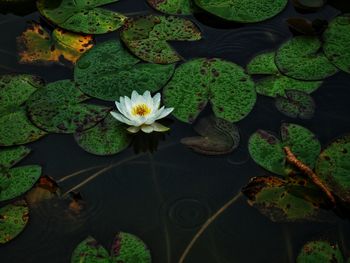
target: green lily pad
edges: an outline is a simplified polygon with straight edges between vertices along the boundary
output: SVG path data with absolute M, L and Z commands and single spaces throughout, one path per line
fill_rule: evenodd
M 36 182 L 39 178 L 41 174 L 41 167 L 37 165 L 29 165 L 27 166 L 16 167 L 9 170 L 3 175 L 7 177 L 9 182 L 8 186 L 4 189 L 1 189 L 0 196 L 0 201 L 9 200 L 21 195 L 31 189 Z
M 89 34 L 102 34 L 116 30 L 124 24 L 126 17 L 123 15 L 106 9 L 100 8 L 101 6 L 112 3 L 117 2 L 116 0 L 79 0 L 81 1 L 67 0 L 56 1 L 48 0 L 39 0 L 37 3 L 38 11 L 48 20 L 62 28 L 73 32 Z
M 337 73 L 338 69 L 330 62 L 321 50 L 321 41 L 315 36 L 297 36 L 284 43 L 277 52 L 275 60 L 278 68 L 283 74 L 292 78 L 303 80 L 322 80 Z
M 311 93 L 318 89 L 322 85 L 322 81 L 304 81 L 298 80 L 282 75 L 279 71 L 275 63 L 275 52 L 267 52 L 256 56 L 251 60 L 247 66 L 247 70 L 248 74 L 255 75 L 267 75 L 265 78 L 259 79 L 256 83 L 256 89 L 257 93 L 266 96 L 274 97 L 281 96 L 285 96 L 285 92 L 288 90 L 297 90 L 302 91 L 306 93 Z
M 298 159 L 302 161 L 312 169 L 314 167 L 316 159 L 320 152 L 321 148 L 320 143 L 312 132 L 301 126 L 294 124 L 284 123 L 281 127 L 281 140 L 268 132 L 261 130 L 259 130 L 250 137 L 248 145 L 250 155 L 255 162 L 267 170 L 276 174 L 283 175 L 287 175 L 291 172 L 290 169 L 286 164 L 285 155 L 283 147 L 288 146 Z
M 154 92 L 159 90 L 166 84 L 173 74 L 175 65 L 161 65 L 149 63 L 137 63 L 140 61 L 125 50 L 120 42 L 114 41 L 108 41 L 99 44 L 80 58 L 75 68 L 74 75 L 75 80 L 82 91 L 90 96 L 104 100 L 113 101 L 119 100 L 120 96 L 130 96 L 133 90 L 135 90 L 142 95 L 147 90 Z
M 330 61 L 336 66 L 340 69 L 350 74 L 350 45 L 349 47 L 350 39 L 350 14 L 345 14 L 334 19 L 329 25 L 328 29 L 324 32 L 323 37 L 324 42 L 323 49 L 325 54 Z
M 93 37 L 90 35 L 81 35 L 57 28 L 53 31 L 51 36 L 39 23 L 32 22 L 29 26 L 17 39 L 17 44 L 19 52 L 20 63 L 39 64 L 58 63 L 63 65 L 67 62 L 75 63 L 82 54 L 93 47 Z
M 312 97 L 308 94 L 304 92 L 296 90 L 287 90 L 285 93 L 285 97 L 278 96 L 275 101 L 275 105 L 278 110 L 285 115 L 292 118 L 309 119 L 313 117 L 315 110 L 315 103 Z
M 108 251 L 97 242 L 94 238 L 90 237 L 89 237 L 84 240 L 77 246 L 73 252 L 71 260 L 71 263 L 111 263 Z
M 201 8 L 206 11 L 217 16 L 226 20 L 244 23 L 251 23 L 263 21 L 273 17 L 283 11 L 286 6 L 288 2 L 287 0 L 240 0 L 236 1 L 228 0 L 195 0 L 194 2 Z
M 350 202 L 350 135 L 346 135 L 332 142 L 329 146 L 325 148 L 319 156 L 316 166 L 316 173 L 319 177 L 328 187 L 332 191 L 340 198 L 346 202 Z
M 93 154 L 100 155 L 112 155 L 117 153 L 127 148 L 130 144 L 131 138 L 127 131 L 125 126 L 121 123 L 116 120 L 110 115 L 94 127 L 86 131 L 79 133 L 75 133 L 75 139 L 80 147 L 81 147 L 86 151 Z
M 56 133 L 73 133 L 82 131 L 91 128 L 103 119 L 104 119 L 111 108 L 102 106 L 83 103 L 80 103 L 88 98 L 75 86 L 74 82 L 67 80 L 62 80 L 48 84 L 45 88 L 40 89 L 31 96 L 27 103 L 28 108 L 28 112 L 33 123 L 37 126 L 46 131 Z
M 256 100 L 256 93 L 254 87 L 254 83 L 248 75 L 244 73 L 243 69 L 239 66 L 233 63 L 219 59 L 208 59 L 203 58 L 193 60 L 183 64 L 177 68 L 173 77 L 163 90 L 164 102 L 167 107 L 174 107 L 173 115 L 179 120 L 190 123 L 194 121 L 206 105 L 209 100 L 216 116 L 231 122 L 236 122 L 246 117 L 254 107 Z
M 118 232 L 113 242 L 111 252 L 112 262 L 135 263 L 133 262 L 142 263 L 151 263 L 152 261 L 150 252 L 142 240 L 135 236 L 131 234 L 123 232 Z
M 248 202 L 251 206 L 255 207 L 263 214 L 275 222 L 297 222 L 305 220 L 310 220 L 312 221 L 317 220 L 320 213 L 319 204 L 316 200 L 312 202 L 306 199 L 293 194 L 289 188 L 296 186 L 300 188 L 299 181 L 289 181 L 271 176 L 267 177 L 256 177 L 252 178 L 246 187 L 242 191 L 248 198 Z M 307 194 L 304 186 L 300 186 L 305 190 L 305 194 Z
M 343 256 L 337 244 L 334 245 L 327 241 L 312 241 L 304 245 L 297 258 L 296 262 L 299 263 L 343 263 L 344 261 Z
M 160 16 L 151 15 L 147 16 L 143 16 L 131 19 L 127 22 L 122 31 L 121 38 L 132 53 L 143 60 L 148 62 L 162 64 L 169 64 L 182 60 L 181 56 L 169 45 L 168 41 L 195 41 L 201 39 L 201 32 L 193 22 L 187 19 L 171 16 Z
M 27 225 L 29 217 L 29 210 L 27 205 L 24 200 L 20 200 L 13 203 L 0 208 L 0 244 L 3 244 L 9 242 L 21 233 Z
M 193 10 L 192 9 L 190 0 L 147 0 L 150 5 L 155 9 L 161 12 L 172 15 L 191 15 Z
M 240 140 L 240 135 L 237 126 L 229 122 L 222 119 L 217 118 L 213 116 L 208 116 L 210 117 L 203 118 L 198 121 L 194 127 L 195 131 L 201 136 L 190 137 L 182 138 L 181 143 L 192 149 L 196 152 L 207 155 L 219 155 L 231 153 L 235 149 L 238 147 Z
M 30 149 L 26 147 L 22 146 L 20 146 L 13 148 L 9 148 L 1 149 L 0 154 L 0 167 L 9 168 L 13 166 L 19 162 L 24 158 L 30 153 Z

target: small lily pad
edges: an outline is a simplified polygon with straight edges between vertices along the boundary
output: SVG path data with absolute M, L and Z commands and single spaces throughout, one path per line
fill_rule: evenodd
M 256 56 L 251 60 L 247 66 L 247 72 L 252 75 L 267 75 L 263 78 L 256 81 L 256 89 L 257 93 L 266 96 L 274 97 L 281 96 L 285 96 L 285 90 L 299 90 L 307 93 L 311 93 L 318 89 L 322 85 L 322 81 L 304 81 L 298 80 L 282 75 L 278 69 L 275 63 L 275 52 L 266 52 Z
M 315 103 L 312 97 L 308 94 L 304 92 L 295 90 L 287 90 L 285 93 L 285 97 L 279 96 L 276 98 L 275 105 L 278 110 L 285 115 L 292 118 L 309 119 L 313 117 L 315 110 Z
M 188 15 L 192 14 L 191 0 L 147 0 L 150 5 L 155 9 L 161 12 L 172 15 Z
M 237 126 L 229 122 L 222 119 L 217 118 L 213 116 L 208 116 L 210 117 L 203 118 L 198 121 L 194 127 L 195 131 L 201 136 L 182 138 L 181 143 L 192 149 L 196 152 L 207 155 L 219 155 L 231 153 L 234 149 L 238 147 L 240 140 L 240 135 Z
M 88 98 L 75 86 L 74 82 L 67 80 L 63 80 L 51 83 L 35 92 L 30 98 L 27 103 L 29 115 L 34 124 L 47 132 L 60 133 L 73 133 L 82 131 L 90 128 L 103 119 L 104 119 L 111 108 L 97 105 L 82 103 L 80 103 Z
M 334 245 L 327 241 L 325 241 L 319 240 L 321 241 L 311 241 L 304 245 L 297 258 L 296 262 L 299 263 L 344 263 L 343 255 L 342 254 L 337 244 Z
M 201 33 L 197 26 L 191 21 L 187 19 L 171 16 L 160 16 L 151 15 L 147 16 L 143 16 L 131 19 L 125 24 L 120 37 L 132 53 L 143 60 L 148 62 L 162 64 L 169 64 L 182 60 L 181 56 L 169 45 L 168 41 L 195 41 L 201 39 Z
M 112 262 L 135 263 L 133 262 L 142 263 L 152 263 L 151 255 L 149 250 L 146 246 L 143 241 L 134 235 L 128 233 L 122 232 L 116 233 L 116 235 L 112 245 L 111 254 Z
M 84 240 L 77 246 L 73 252 L 71 260 L 71 263 L 111 263 L 108 251 L 97 242 L 94 238 L 90 237 L 89 237 Z
M 22 146 L 17 146 L 19 147 L 10 148 L 6 148 L 1 150 L 0 153 L 0 167 L 9 168 L 13 166 L 24 158 L 30 153 L 30 149 L 26 147 Z
M 125 126 L 121 123 L 116 120 L 110 115 L 94 127 L 86 131 L 81 132 L 75 134 L 75 139 L 80 147 L 81 147 L 86 151 L 93 154 L 100 155 L 112 155 L 117 153 L 127 148 L 130 143 L 131 138 L 127 131 Z
M 246 187 L 241 191 L 249 198 L 248 202 L 251 206 L 255 207 L 263 214 L 275 222 L 299 222 L 305 220 L 309 220 L 313 221 L 318 219 L 320 211 L 319 207 L 320 203 L 308 201 L 308 200 L 293 194 L 290 189 L 295 186 L 300 188 L 302 186 L 306 195 L 307 191 L 304 185 L 298 185 L 299 181 L 289 181 L 271 176 L 267 176 L 265 177 L 256 177 L 252 178 Z M 302 184 L 306 183 L 304 180 Z M 320 199 L 320 200 L 322 204 L 322 199 Z
M 123 15 L 106 9 L 100 8 L 101 6 L 112 3 L 117 2 L 116 0 L 83 0 L 79 1 L 71 0 L 62 0 L 58 1 L 46 0 L 39 0 L 37 3 L 38 11 L 48 20 L 62 28 L 73 32 L 89 34 L 102 34 L 116 30 L 124 24 L 126 17 Z
M 250 155 L 255 162 L 267 170 L 276 174 L 283 175 L 287 175 L 291 172 L 289 167 L 286 166 L 285 154 L 283 148 L 287 145 L 298 158 L 300 160 L 312 168 L 314 167 L 316 160 L 321 150 L 321 147 L 319 142 L 313 133 L 307 129 L 299 125 L 294 124 L 284 123 L 281 127 L 281 141 L 275 136 L 267 131 L 259 130 L 250 137 L 248 145 Z
M 346 135 L 332 142 L 329 146 L 325 148 L 319 156 L 316 166 L 316 173 L 319 177 L 328 187 L 332 191 L 340 198 L 346 202 L 350 202 L 350 135 Z
M 234 1 L 230 0 L 195 0 L 194 3 L 204 10 L 208 12 L 226 20 L 238 22 L 243 23 L 251 23 L 263 21 L 273 17 L 283 11 L 286 6 L 288 2 L 287 0 L 238 0 Z
M 338 17 L 333 20 L 329 25 L 328 29 L 324 32 L 323 37 L 324 42 L 323 49 L 325 54 L 332 63 L 340 69 L 350 74 L 350 44 L 349 46 L 350 40 L 350 14 L 345 14 Z
M 276 57 L 276 64 L 281 73 L 289 77 L 301 80 L 322 80 L 337 73 L 338 69 L 330 62 L 322 51 L 321 46 L 321 41 L 315 36 L 297 36 L 284 43 L 277 52 Z
M 29 217 L 29 210 L 27 205 L 24 200 L 20 200 L 13 203 L 0 208 L 0 244 L 3 244 L 9 242 L 21 233 L 27 225 Z
M 220 59 L 208 59 L 203 58 L 190 61 L 183 64 L 177 68 L 173 77 L 163 90 L 164 102 L 167 107 L 174 107 L 173 115 L 179 120 L 190 123 L 194 121 L 210 100 L 213 110 L 216 116 L 231 122 L 236 122 L 246 117 L 254 107 L 256 100 L 256 93 L 254 87 L 254 83 L 241 67 L 231 62 Z
M 97 45 L 92 49 L 80 58 L 75 68 L 74 74 L 75 80 L 82 91 L 90 96 L 104 100 L 113 101 L 117 101 L 122 96 L 129 96 L 134 89 L 140 94 L 147 90 L 151 92 L 158 91 L 166 84 L 173 74 L 175 67 L 173 64 L 169 65 L 161 65 L 149 63 L 139 63 L 139 60 L 126 51 L 120 42 L 114 41 L 107 41 Z
M 19 48 L 20 63 L 33 63 L 37 64 L 58 63 L 64 64 L 64 62 L 68 61 L 74 64 L 82 54 L 93 47 L 93 37 L 90 35 L 81 35 L 57 28 L 53 31 L 52 36 L 38 23 L 32 22 L 26 30 L 17 38 L 18 50 Z

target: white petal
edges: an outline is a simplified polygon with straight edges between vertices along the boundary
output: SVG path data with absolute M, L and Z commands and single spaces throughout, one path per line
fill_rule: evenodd
M 132 108 L 132 102 L 130 98 L 126 97 L 125 97 L 124 101 L 125 105 L 125 107 L 127 111 L 130 115 L 131 116 L 133 115 L 131 114 Z
M 131 126 L 126 130 L 129 131 L 131 133 L 137 133 L 140 129 L 140 127 L 138 126 Z
M 118 102 L 115 103 L 118 110 L 121 114 L 127 117 L 128 117 L 126 113 L 127 113 L 124 105 L 126 105 L 121 102 L 123 102 L 122 100 L 119 104 Z
M 169 115 L 174 109 L 175 108 L 167 108 L 165 109 L 161 112 L 161 113 L 157 118 L 157 119 L 161 119 Z
M 142 125 L 141 128 L 142 131 L 146 133 L 150 133 L 153 132 L 154 129 L 153 128 L 151 125 Z
M 165 132 L 171 129 L 159 123 L 155 122 L 151 125 L 153 127 L 154 131 L 159 132 Z
M 153 105 L 154 109 L 159 109 L 161 97 L 160 93 L 157 93 L 153 98 Z
M 131 98 L 131 100 L 133 103 L 136 102 L 137 99 L 139 95 L 137 92 L 137 91 L 134 90 L 132 93 Z
M 136 124 L 132 121 L 128 119 L 120 114 L 116 112 L 112 112 L 114 111 L 110 112 L 113 117 L 119 121 L 123 123 L 125 123 L 132 126 Z

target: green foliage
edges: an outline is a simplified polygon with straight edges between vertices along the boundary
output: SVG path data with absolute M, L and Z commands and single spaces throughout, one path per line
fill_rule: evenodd
M 167 14 L 176 15 L 188 15 L 192 14 L 191 0 L 147 0 L 148 3 L 154 8 L 159 11 Z
M 88 237 L 80 243 L 75 249 L 72 254 L 71 263 L 111 263 L 110 258 L 107 250 L 99 244 L 98 243 L 95 239 L 91 237 Z
M 322 241 L 311 241 L 304 245 L 297 258 L 296 262 L 299 263 L 344 263 L 344 260 L 341 252 L 337 244 L 333 245 L 329 242 L 320 240 Z

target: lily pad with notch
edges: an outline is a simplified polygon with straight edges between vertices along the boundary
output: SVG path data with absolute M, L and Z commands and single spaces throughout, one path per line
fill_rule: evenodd
M 108 251 L 101 245 L 92 237 L 88 237 L 80 243 L 75 249 L 72 254 L 71 263 L 77 263 L 84 262 L 88 263 L 92 262 L 97 263 L 111 263 Z
M 235 149 L 239 146 L 240 139 L 240 135 L 237 126 L 229 122 L 214 116 L 209 116 L 199 120 L 194 127 L 194 130 L 201 136 L 183 138 L 180 142 L 190 148 L 196 152 L 207 155 L 219 155 L 231 153 Z
M 166 84 L 173 74 L 176 65 L 161 65 L 150 63 L 142 63 L 135 57 L 125 50 L 121 43 L 116 41 L 107 41 L 97 45 L 92 49 L 81 57 L 78 61 L 74 71 L 74 77 L 77 84 L 82 91 L 90 96 L 104 100 L 111 101 L 117 101 L 122 96 L 130 96 L 133 90 L 142 93 L 147 90 L 154 92 L 159 90 Z
M 271 18 L 275 16 L 284 10 L 288 2 L 287 0 L 240 0 L 236 1 L 228 0 L 223 0 L 219 1 L 215 0 L 195 0 L 194 3 L 202 9 L 214 15 L 226 20 L 238 22 L 243 23 L 253 23 L 263 21 Z
M 192 6 L 191 0 L 147 0 L 148 3 L 155 9 L 163 13 L 173 15 L 191 15 L 193 11 Z
M 27 224 L 29 219 L 29 210 L 27 205 L 24 200 L 19 200 L 13 203 L 12 203 L 0 208 L 0 244 L 4 244 L 10 241 L 20 234 L 23 231 Z
M 337 73 L 338 69 L 329 61 L 321 49 L 322 45 L 321 41 L 315 36 L 296 36 L 284 43 L 277 52 L 275 60 L 278 68 L 280 72 L 289 77 L 301 80 L 322 80 Z
M 198 27 L 190 20 L 183 18 L 171 16 L 161 16 L 149 15 L 147 16 L 142 16 L 130 19 L 125 25 L 121 33 L 121 39 L 132 53 L 141 59 L 148 62 L 162 64 L 170 64 L 182 60 L 181 56 L 172 48 L 168 41 L 196 41 L 201 39 L 201 33 Z
M 299 263 L 343 263 L 345 262 L 342 254 L 340 250 L 338 245 L 325 240 L 318 240 L 316 241 L 312 241 L 305 244 L 301 250 L 297 258 L 296 262 Z
M 167 107 L 174 107 L 173 115 L 181 121 L 191 123 L 194 121 L 209 101 L 216 117 L 224 119 L 231 122 L 237 122 L 243 119 L 250 113 L 254 106 L 256 101 L 256 94 L 254 84 L 249 75 L 247 75 L 241 67 L 234 63 L 215 58 L 210 59 L 204 58 L 189 61 L 181 65 L 177 68 L 173 77 L 163 90 L 164 102 Z
M 110 108 L 108 107 L 84 103 L 81 102 L 89 98 L 78 89 L 73 81 L 67 80 L 61 80 L 49 84 L 45 87 L 38 90 L 31 96 L 27 102 L 27 107 L 30 118 L 35 125 L 48 132 L 57 133 L 73 133 L 82 131 L 91 128 L 106 117 L 110 110 Z
M 117 2 L 117 0 L 82 0 L 78 1 L 72 0 L 38 0 L 37 5 L 39 13 L 54 24 L 62 28 L 73 32 L 89 34 L 102 34 L 116 30 L 124 24 L 126 17 L 119 13 L 111 11 L 107 9 L 101 8 L 101 6 Z
M 278 96 L 275 101 L 275 105 L 278 110 L 285 115 L 292 118 L 308 119 L 312 118 L 315 112 L 315 103 L 312 97 L 308 94 L 304 92 L 296 90 L 288 90 L 285 92 L 285 96 Z

